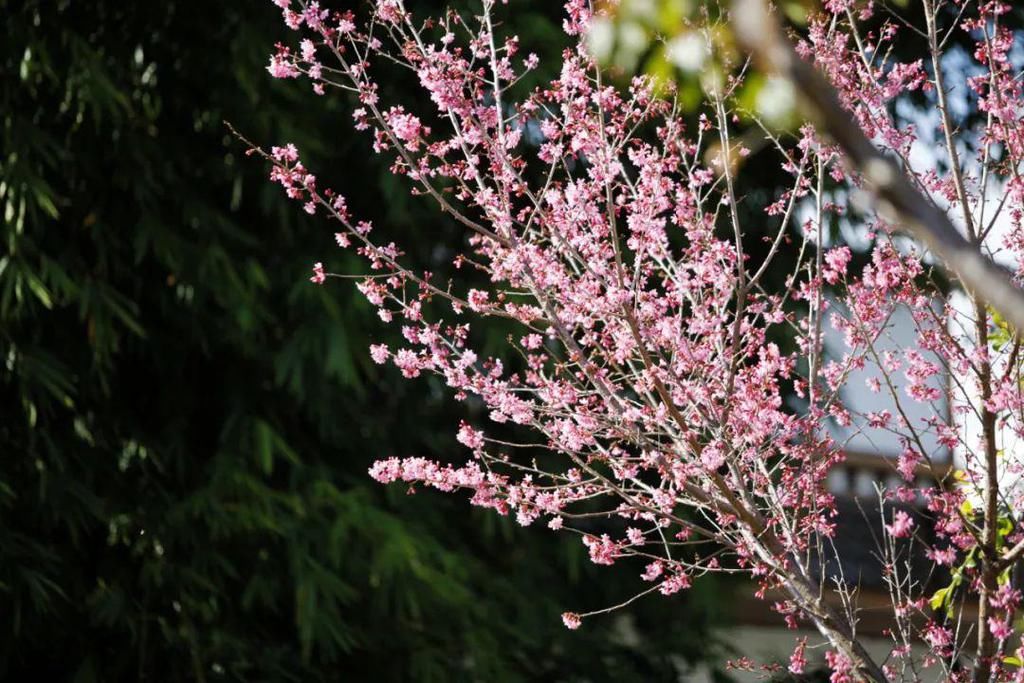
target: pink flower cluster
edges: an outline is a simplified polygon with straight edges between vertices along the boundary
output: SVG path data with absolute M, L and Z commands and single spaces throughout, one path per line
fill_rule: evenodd
M 308 78 L 319 94 L 331 87 L 359 99 L 352 121 L 415 194 L 430 198 L 468 233 L 465 252 L 454 259 L 453 272 L 476 271 L 475 286 L 460 288 L 420 266 L 353 216 L 341 194 L 320 187 L 291 144 L 270 150 L 271 179 L 308 212 L 335 220 L 337 245 L 354 248 L 369 266 L 358 289 L 404 340 L 396 348 L 374 343 L 369 355 L 411 379 L 432 374 L 460 401 L 474 397 L 490 426 L 459 424 L 455 439 L 472 452 L 461 466 L 415 457 L 382 459 L 369 470 L 375 480 L 469 492 L 473 504 L 580 535 L 593 563 L 630 566 L 639 557 L 645 589 L 671 596 L 704 572 L 744 570 L 757 582 L 758 595 L 785 590 L 787 622 L 815 619 L 834 647 L 824 654 L 835 682 L 855 680 L 871 668 L 814 596 L 837 588 L 818 582 L 815 556 L 837 532 L 837 507 L 826 481 L 846 455 L 824 424 L 892 433 L 900 444 L 892 466 L 900 484 L 884 493 L 883 573 L 901 596 L 894 604 L 892 668 L 915 657 L 911 642 L 928 649 L 922 663 L 954 667 L 967 641 L 928 613 L 924 582 L 902 578 L 895 552 L 929 535 L 908 506 L 923 506 L 934 541 L 924 552 L 978 593 L 990 616 L 978 627 L 1000 644 L 1010 639 L 1021 596 L 995 583 L 999 558 L 1022 552 L 1024 491 L 993 492 L 1002 475 L 1024 475 L 1024 455 L 999 455 L 994 432 L 1024 438 L 1020 346 L 977 296 L 962 310 L 931 277 L 935 268 L 922 247 L 900 238 L 882 213 L 853 218 L 840 197 L 860 196 L 863 177 L 809 123 L 788 135 L 766 135 L 760 145 L 740 144 L 761 131 L 738 100 L 746 76 L 729 73 L 724 92 L 712 92 L 692 120 L 642 76 L 621 88 L 607 85 L 585 45 L 593 5 L 585 0 L 564 2 L 565 50 L 553 81 L 528 93 L 517 84 L 541 60 L 520 55 L 519 37 L 503 34 L 493 1 L 474 17 L 453 12 L 424 22 L 401 0 L 377 0 L 365 19 L 308 2 L 276 0 L 288 27 L 301 33 L 297 50 L 279 44 L 267 68 L 275 78 Z M 995 1 L 966 11 L 961 26 L 975 36 L 973 91 L 988 122 L 962 145 L 975 152 L 973 177 L 963 160 L 917 171 L 910 154 L 922 131 L 896 114 L 891 101 L 911 92 L 938 99 L 942 57 L 896 62 L 891 57 L 900 28 L 893 19 L 874 17 L 870 5 L 831 0 L 810 21 L 798 53 L 822 71 L 865 133 L 908 170 L 909 179 L 955 213 L 972 239 L 989 251 L 1003 250 L 1024 273 L 1024 183 L 1014 173 L 1024 159 L 1021 82 L 1013 68 L 1014 35 L 996 21 L 1006 6 Z M 773 158 L 790 182 L 750 220 L 750 198 L 737 196 L 734 183 L 747 155 Z M 387 104 L 374 75 L 380 64 L 403 67 L 421 87 L 421 97 Z M 489 317 L 517 327 L 507 354 L 488 355 L 479 347 L 474 326 Z M 867 388 L 886 403 L 861 414 L 843 401 L 851 376 L 867 368 Z M 825 231 L 835 220 L 860 230 L 870 244 L 861 255 L 845 244 L 826 249 Z M 899 314 L 911 319 L 914 348 L 884 348 Z M 1005 226 L 999 239 L 979 221 L 988 206 L 1005 206 Z M 793 674 L 808 666 L 803 640 L 788 662 Z M 985 645 L 994 680 L 1005 679 L 994 645 Z M 564 613 L 563 622 L 574 630 L 588 614 Z M 325 282 L 324 266 L 315 264 L 312 282 Z M 1001 183 L 1003 203 L 984 194 Z M 796 265 L 779 275 L 782 252 Z M 843 342 L 826 348 L 829 327 Z

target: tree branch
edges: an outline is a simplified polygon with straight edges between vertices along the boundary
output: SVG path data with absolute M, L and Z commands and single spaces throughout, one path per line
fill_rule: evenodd
M 878 207 L 924 244 L 944 262 L 948 271 L 957 278 L 972 295 L 978 295 L 998 311 L 1019 331 L 1024 331 L 1024 291 L 1014 283 L 1010 272 L 990 259 L 960 234 L 947 215 L 913 187 L 899 167 L 879 151 L 864 134 L 850 113 L 842 107 L 834 89 L 818 71 L 799 57 L 763 0 L 734 0 L 732 18 L 738 39 L 766 69 L 775 72 L 791 81 L 802 97 L 805 105 L 822 130 L 836 142 L 869 183 L 877 198 Z

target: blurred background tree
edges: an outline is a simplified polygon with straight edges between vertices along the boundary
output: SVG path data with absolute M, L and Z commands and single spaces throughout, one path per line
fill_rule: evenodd
M 0 122 L 0 210 L 3 214 L 0 260 L 0 437 L 6 461 L 0 471 L 0 677 L 9 680 L 674 680 L 691 665 L 722 658 L 709 630 L 726 612 L 719 584 L 706 580 L 674 598 L 645 600 L 626 617 L 593 619 L 580 632 L 566 632 L 557 615 L 619 603 L 637 588 L 629 572 L 600 572 L 572 540 L 471 511 L 467 503 L 448 496 L 398 496 L 368 481 L 365 470 L 374 459 L 395 453 L 464 458 L 451 436 L 461 414 L 430 382 L 407 383 L 367 362 L 368 334 L 381 335 L 374 314 L 351 286 L 315 287 L 306 282 L 311 262 L 333 252 L 327 225 L 295 211 L 225 132 L 223 119 L 262 143 L 293 141 L 348 194 L 359 214 L 395 229 L 429 235 L 453 229 L 425 203 L 416 202 L 373 158 L 366 140 L 348 135 L 349 104 L 276 84 L 264 72 L 267 55 L 284 32 L 271 2 L 0 0 Z M 523 41 L 547 41 L 557 49 L 558 6 L 538 1 L 514 13 Z

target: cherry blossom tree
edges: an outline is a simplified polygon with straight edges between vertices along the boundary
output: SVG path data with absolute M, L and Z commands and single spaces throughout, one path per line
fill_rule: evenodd
M 373 345 L 369 355 L 412 379 L 430 373 L 441 379 L 456 400 L 485 405 L 487 421 L 455 426 L 465 464 L 451 465 L 421 457 L 383 458 L 369 472 L 379 482 L 468 493 L 471 504 L 580 537 L 593 562 L 638 573 L 637 595 L 672 595 L 711 572 L 746 574 L 788 627 L 810 625 L 822 635 L 833 680 L 1022 680 L 1014 625 L 1022 597 L 1011 576 L 1024 547 L 1020 438 L 1024 431 L 1019 329 L 1024 321 L 1018 277 L 1024 262 L 1022 85 L 1005 3 L 923 0 L 923 26 L 878 3 L 831 0 L 801 28 L 786 35 L 767 6 L 751 1 L 736 10 L 737 34 L 756 59 L 717 46 L 732 20 L 726 8 L 704 4 L 688 24 L 715 60 L 697 112 L 683 107 L 671 83 L 639 75 L 622 87 L 611 82 L 587 49 L 588 25 L 602 12 L 585 0 L 564 2 L 565 44 L 556 78 L 542 87 L 526 88 L 540 58 L 504 28 L 514 6 L 483 0 L 470 12 L 423 17 L 401 0 L 379 0 L 356 13 L 301 0 L 275 0 L 296 40 L 270 57 L 273 77 L 307 79 L 318 94 L 343 92 L 359 101 L 351 124 L 392 160 L 392 171 L 465 229 L 466 239 L 452 265 L 465 279 L 437 278 L 350 210 L 343 193 L 324 187 L 290 144 L 259 152 L 271 163 L 271 178 L 307 211 L 335 222 L 337 245 L 365 257 L 367 274 L 330 274 L 317 262 L 311 280 L 351 277 L 385 322 L 402 328 L 402 348 Z M 859 637 L 856 580 L 833 571 L 837 507 L 825 479 L 847 457 L 835 427 L 884 430 L 899 437 L 903 451 L 892 464 L 902 483 L 878 490 L 882 513 L 879 555 L 892 600 L 889 655 L 874 659 Z M 739 96 L 757 68 L 775 72 L 805 96 L 802 123 L 786 130 L 771 126 Z M 787 188 L 755 212 L 740 212 L 737 186 L 753 141 L 789 179 Z M 866 381 L 892 408 L 865 412 L 844 402 L 844 390 L 868 368 L 878 372 Z M 476 329 L 488 319 L 516 330 L 501 357 L 481 352 Z M 408 74 L 419 87 L 403 102 L 382 102 L 376 78 L 394 72 Z M 899 311 L 912 320 L 916 345 L 895 352 L 881 348 Z M 850 247 L 830 241 L 828 226 L 841 219 L 869 243 L 860 267 Z M 914 92 L 938 112 L 935 119 L 907 120 L 891 104 Z M 945 56 L 958 31 L 975 43 L 969 64 L 953 70 Z M 897 62 L 892 47 L 908 34 L 927 46 L 916 61 Z M 806 639 L 795 640 L 789 671 L 801 673 L 808 657 Z M 593 614 L 564 613 L 563 620 L 573 630 Z M 928 572 L 907 559 L 917 552 L 928 559 Z M 974 116 L 953 115 L 952 96 Z

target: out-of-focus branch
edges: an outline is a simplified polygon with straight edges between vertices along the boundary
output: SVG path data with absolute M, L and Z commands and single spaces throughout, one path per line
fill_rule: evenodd
M 982 253 L 978 247 L 963 237 L 945 213 L 914 188 L 901 169 L 874 146 L 848 111 L 842 107 L 834 89 L 818 71 L 799 57 L 764 0 L 733 0 L 732 19 L 738 39 L 764 68 L 790 80 L 821 131 L 827 133 L 843 150 L 851 162 L 869 183 L 876 196 L 880 211 L 922 242 L 944 262 L 948 271 L 957 278 L 970 293 L 978 295 L 999 312 L 1019 331 L 1024 331 L 1024 291 L 1013 282 L 1010 272 Z

